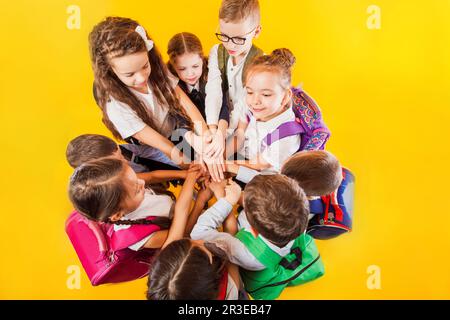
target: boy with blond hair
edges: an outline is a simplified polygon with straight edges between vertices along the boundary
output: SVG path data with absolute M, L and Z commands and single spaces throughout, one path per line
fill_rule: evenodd
M 207 124 L 214 134 L 212 142 L 208 147 L 207 154 L 212 157 L 222 157 L 225 147 L 225 139 L 233 133 L 237 126 L 243 106 L 240 102 L 246 94 L 243 85 L 243 72 L 245 68 L 254 58 L 263 54 L 262 50 L 253 45 L 253 39 L 257 38 L 261 32 L 260 17 L 260 9 L 258 0 L 223 0 L 219 12 L 219 27 L 215 37 L 222 43 L 213 46 L 210 52 L 208 68 L 208 81 L 205 89 L 206 93 L 205 108 Z M 230 111 L 229 122 L 218 120 L 224 94 L 228 100 Z

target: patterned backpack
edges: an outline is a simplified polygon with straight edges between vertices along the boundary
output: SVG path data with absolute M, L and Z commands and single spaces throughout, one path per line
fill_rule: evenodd
M 320 109 L 313 99 L 304 91 L 298 87 L 291 88 L 293 96 L 292 97 L 293 106 L 292 107 L 296 117 L 295 121 L 286 122 L 277 127 L 274 131 L 268 134 L 262 141 L 262 150 L 263 150 L 275 142 L 286 137 L 296 135 L 301 135 L 301 143 L 298 151 L 307 150 L 323 150 L 330 136 L 330 132 L 323 120 Z

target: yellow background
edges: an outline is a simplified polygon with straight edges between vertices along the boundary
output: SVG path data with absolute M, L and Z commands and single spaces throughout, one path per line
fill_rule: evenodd
M 288 47 L 296 54 L 295 84 L 301 82 L 319 104 L 333 135 L 327 147 L 357 175 L 354 232 L 331 241 L 318 243 L 326 268 L 326 275 L 316 282 L 283 291 L 281 299 L 450 299 L 450 229 L 449 182 L 450 55 L 450 0 L 415 1 L 359 0 L 261 0 L 263 33 L 255 43 L 268 52 L 279 47 Z M 100 113 L 92 98 L 92 73 L 89 60 L 87 36 L 93 26 L 107 15 L 119 15 L 136 19 L 146 28 L 164 55 L 169 38 L 177 32 L 190 31 L 201 37 L 206 53 L 216 41 L 214 34 L 217 24 L 219 0 L 187 1 L 183 0 L 161 1 L 16 0 L 2 2 L 0 66 L 1 115 L 0 202 L 0 299 L 144 299 L 146 279 L 124 284 L 92 287 L 81 268 L 81 289 L 67 289 L 67 268 L 72 265 L 81 265 L 64 231 L 64 221 L 72 209 L 65 192 L 71 171 L 65 160 L 65 148 L 70 139 L 82 133 L 110 134 L 101 123 Z M 366 25 L 369 15 L 366 11 L 371 3 L 381 7 L 381 30 L 369 30 Z M 381 290 L 369 290 L 366 284 L 369 265 L 378 265 L 381 271 Z M 81 10 L 81 29 L 69 30 L 66 25 L 69 15 L 66 11 L 69 5 L 78 5 Z

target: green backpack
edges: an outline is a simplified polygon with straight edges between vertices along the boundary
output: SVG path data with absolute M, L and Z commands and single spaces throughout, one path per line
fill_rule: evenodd
M 221 73 L 222 83 L 222 89 L 224 93 L 228 93 L 228 78 L 226 75 L 227 66 L 228 60 L 230 56 L 224 46 L 221 43 L 218 48 L 218 66 Z M 254 45 L 253 44 L 248 54 L 244 63 L 243 71 L 253 59 L 264 54 L 263 51 Z M 244 83 L 244 72 L 242 72 L 242 83 Z
M 303 234 L 296 238 L 290 252 L 287 256 L 283 257 L 274 252 L 270 248 L 259 236 L 256 238 L 249 232 L 242 229 L 235 235 L 258 260 L 266 269 L 258 271 L 249 271 L 241 268 L 241 276 L 245 285 L 246 291 L 255 299 L 262 299 L 264 300 L 275 299 L 279 296 L 286 286 L 293 286 L 303 284 L 321 277 L 324 273 L 324 266 L 313 238 L 307 234 Z

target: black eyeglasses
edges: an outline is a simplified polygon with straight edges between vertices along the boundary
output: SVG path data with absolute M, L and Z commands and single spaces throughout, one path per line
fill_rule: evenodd
M 218 40 L 225 43 L 230 41 L 231 40 L 234 44 L 239 45 L 244 45 L 246 40 L 246 37 L 230 37 L 224 34 L 219 33 L 215 33 L 216 36 Z M 245 36 L 252 33 L 253 32 L 258 28 L 256 26 L 253 30 L 243 35 Z

